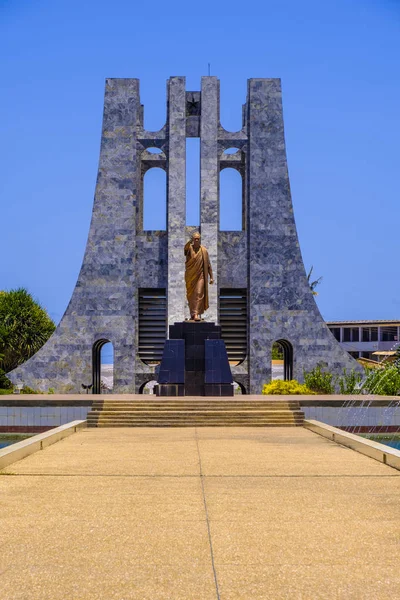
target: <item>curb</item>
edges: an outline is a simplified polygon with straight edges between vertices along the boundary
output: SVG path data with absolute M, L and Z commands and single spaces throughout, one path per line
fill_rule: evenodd
M 81 429 L 86 428 L 87 424 L 86 420 L 77 420 L 53 429 L 44 433 L 39 434 L 0 450 L 0 470 L 34 453 L 71 435 Z
M 337 428 L 315 420 L 304 420 L 304 427 L 330 440 L 347 447 L 396 469 L 400 471 L 400 450 L 395 449 L 383 444 L 366 439 L 354 434 L 349 433 Z

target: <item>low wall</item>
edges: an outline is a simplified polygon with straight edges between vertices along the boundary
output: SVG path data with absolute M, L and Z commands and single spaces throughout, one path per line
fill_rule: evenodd
M 392 432 L 400 430 L 400 397 L 376 396 L 311 395 L 307 396 L 262 396 L 238 395 L 233 399 L 238 401 L 265 400 L 269 399 L 274 400 L 298 400 L 307 419 L 320 421 L 335 427 L 343 428 L 356 427 L 358 432 L 369 432 L 378 426 L 381 432 Z M 94 399 L 119 399 L 137 401 L 149 401 L 154 400 L 161 401 L 153 396 L 128 394 L 124 395 L 85 395 L 44 395 L 16 395 L 0 396 L 0 432 L 15 433 L 23 432 L 30 433 L 42 432 L 62 425 L 74 420 L 85 420 L 90 410 Z
M 74 421 L 57 428 L 56 428 L 51 431 L 34 436 L 31 438 L 11 445 L 5 448 L 0 450 L 0 470 L 26 457 L 75 433 L 80 429 L 86 428 L 87 424 L 86 421 Z
M 330 440 L 347 447 L 396 469 L 400 471 L 400 451 L 378 442 L 372 441 L 339 429 L 314 420 L 305 420 L 304 427 Z
M 5 395 L 0 397 L 0 433 L 41 433 L 74 421 L 86 420 L 87 414 L 90 411 L 94 395 L 84 395 L 72 397 L 68 395 L 55 397 L 47 395 Z
M 378 396 L 353 396 L 331 395 L 329 396 L 301 397 L 300 404 L 306 419 L 319 421 L 338 428 L 357 428 L 357 432 L 364 433 L 371 432 L 374 428 L 379 427 L 381 432 L 394 432 L 400 429 L 400 397 Z

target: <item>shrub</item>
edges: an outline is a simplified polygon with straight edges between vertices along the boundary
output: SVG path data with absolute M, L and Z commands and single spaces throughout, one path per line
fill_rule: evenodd
M 284 358 L 283 349 L 281 345 L 279 343 L 275 342 L 274 342 L 272 346 L 272 352 L 271 356 L 272 360 L 281 360 Z
M 309 371 L 304 371 L 304 380 L 307 387 L 313 391 L 319 394 L 330 394 L 334 393 L 333 374 L 327 371 L 323 371 L 321 365 L 317 365 L 315 368 Z
M 342 376 L 338 378 L 338 382 L 340 394 L 360 394 L 360 384 L 363 378 L 362 374 L 357 372 L 353 370 L 348 372 L 344 368 Z
M 7 377 L 4 371 L 5 370 L 0 369 L 0 389 L 8 390 L 12 390 L 13 389 L 13 385 L 12 383 Z
M 366 370 L 366 379 L 363 385 L 363 390 L 370 394 L 387 395 L 393 396 L 400 395 L 400 372 L 396 364 L 390 364 L 382 369 L 370 369 Z
M 23 394 L 38 394 L 41 392 L 34 390 L 28 386 L 24 385 L 21 390 L 20 393 Z
M 281 380 L 275 380 L 270 383 L 263 386 L 262 393 L 264 395 L 304 395 L 315 394 L 305 385 L 300 383 L 296 380 L 285 381 Z

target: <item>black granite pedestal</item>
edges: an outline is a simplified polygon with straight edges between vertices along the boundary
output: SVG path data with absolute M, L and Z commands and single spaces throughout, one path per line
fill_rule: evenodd
M 220 327 L 214 323 L 186 321 L 181 323 L 176 323 L 169 327 L 169 340 L 165 341 L 163 356 L 158 375 L 158 384 L 155 388 L 156 394 L 160 396 L 233 396 L 233 381 L 225 345 L 221 337 Z

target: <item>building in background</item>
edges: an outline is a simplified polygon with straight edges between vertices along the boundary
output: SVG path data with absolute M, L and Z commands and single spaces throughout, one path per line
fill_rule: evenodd
M 399 347 L 400 333 L 400 320 L 378 320 L 374 321 L 366 320 L 356 320 L 354 321 L 330 321 L 326 323 L 332 333 L 336 339 L 341 345 L 354 358 L 365 358 L 371 360 L 379 361 L 394 354 Z

